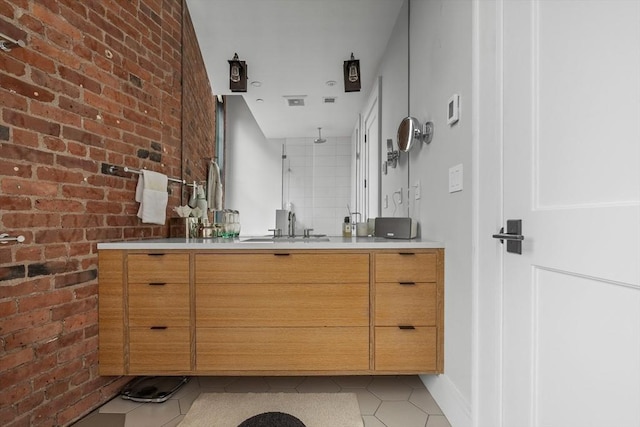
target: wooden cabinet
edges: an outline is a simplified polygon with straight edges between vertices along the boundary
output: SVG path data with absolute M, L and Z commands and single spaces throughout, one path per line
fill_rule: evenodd
M 373 313 L 374 327 L 374 370 L 381 372 L 443 372 L 443 316 L 442 253 L 437 251 L 400 251 L 391 253 L 374 253 Z
M 236 254 L 197 254 L 195 259 L 196 313 L 196 368 L 200 371 L 217 371 L 234 372 L 246 370 L 247 365 L 258 371 L 367 371 L 369 367 L 369 253 L 311 253 L 289 252 L 284 253 Z
M 153 253 L 137 250 L 101 250 L 99 256 L 99 351 L 101 375 L 268 375 L 375 374 L 434 373 L 443 371 L 443 249 L 420 249 L 406 252 L 383 250 L 175 250 Z

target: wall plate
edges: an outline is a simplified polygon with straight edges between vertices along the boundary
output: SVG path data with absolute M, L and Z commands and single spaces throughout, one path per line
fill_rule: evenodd
M 451 126 L 456 123 L 459 119 L 459 94 L 455 94 L 448 100 L 447 115 L 447 124 Z

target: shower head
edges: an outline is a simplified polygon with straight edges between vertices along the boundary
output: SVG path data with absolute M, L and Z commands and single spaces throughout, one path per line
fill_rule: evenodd
M 322 143 L 326 142 L 326 139 L 323 139 L 321 135 L 321 129 L 319 126 L 318 130 L 319 134 L 319 137 L 314 140 L 314 143 Z

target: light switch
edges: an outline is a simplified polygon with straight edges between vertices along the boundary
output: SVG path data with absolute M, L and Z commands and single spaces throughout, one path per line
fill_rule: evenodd
M 419 200 L 421 197 L 421 188 L 420 181 L 417 181 L 414 187 L 415 187 L 415 200 Z
M 463 164 L 459 164 L 449 168 L 449 192 L 451 193 L 455 192 L 462 191 L 463 187 Z

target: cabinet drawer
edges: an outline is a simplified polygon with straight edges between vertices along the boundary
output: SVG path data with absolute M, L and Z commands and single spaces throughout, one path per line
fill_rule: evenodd
M 412 252 L 407 252 L 389 253 L 375 254 L 375 282 L 436 282 L 437 272 L 437 257 L 435 253 L 428 253 Z
M 415 327 L 415 329 L 401 329 L 397 327 L 375 327 L 375 369 L 381 371 L 412 372 L 435 372 L 437 368 L 437 332 L 435 327 Z
M 129 283 L 128 298 L 128 317 L 130 326 L 189 326 L 190 322 L 189 284 L 180 283 L 165 283 L 161 284 L 137 283 Z
M 403 325 L 426 326 L 435 326 L 437 317 L 436 283 L 414 283 L 410 284 L 390 283 L 375 283 L 375 301 L 374 320 L 376 326 L 394 326 Z
M 196 283 L 329 283 L 366 283 L 369 279 L 369 255 L 365 253 L 302 253 L 290 252 L 288 253 L 239 254 L 204 254 L 196 255 L 195 264 L 195 277 Z
M 182 283 L 189 283 L 189 254 L 129 254 L 127 258 L 128 266 L 128 282 L 144 283 L 155 282 L 161 283 L 165 282 Z
M 197 356 L 197 370 L 204 371 L 217 370 L 222 371 L 244 371 L 248 370 L 279 371 L 318 371 L 369 370 L 369 329 L 365 327 L 342 328 L 338 327 L 326 328 L 196 328 Z
M 180 372 L 189 371 L 191 367 L 190 334 L 188 327 L 169 327 L 165 329 L 156 329 L 133 327 L 129 329 L 129 375 L 167 372 Z
M 368 283 L 324 284 L 228 284 L 198 284 L 196 288 L 196 327 L 232 327 L 265 326 L 299 327 L 310 326 L 369 326 L 369 288 Z

